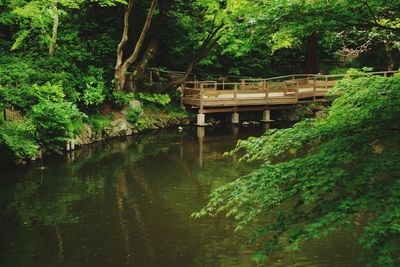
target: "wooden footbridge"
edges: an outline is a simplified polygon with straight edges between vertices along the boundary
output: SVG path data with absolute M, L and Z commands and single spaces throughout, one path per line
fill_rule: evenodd
M 328 101 L 327 96 L 329 92 L 345 75 L 294 74 L 296 75 L 283 76 L 264 79 L 242 79 L 237 82 L 225 82 L 225 78 L 222 82 L 216 81 L 187 81 L 182 86 L 182 104 L 193 109 L 198 109 L 197 125 L 202 126 L 206 125 L 205 120 L 205 114 L 210 113 L 228 112 L 232 113 L 232 123 L 239 123 L 239 112 L 252 111 L 264 111 L 262 121 L 266 122 L 270 122 L 270 110 L 276 107 L 285 107 L 300 103 L 316 101 Z M 391 76 L 396 72 L 390 71 L 383 72 L 374 72 L 368 74 L 374 75 Z

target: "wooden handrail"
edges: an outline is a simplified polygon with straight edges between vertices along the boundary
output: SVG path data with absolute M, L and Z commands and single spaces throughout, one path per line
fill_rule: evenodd
M 318 89 L 323 89 L 326 91 L 331 87 L 335 85 L 335 82 L 346 76 L 343 74 L 327 75 L 315 74 L 296 74 L 292 75 L 281 76 L 264 79 L 243 79 L 239 82 L 233 82 L 201 81 L 188 81 L 182 84 L 183 90 L 183 95 L 185 91 L 189 93 L 191 92 L 195 93 L 199 92 L 200 103 L 203 96 L 207 95 L 207 91 L 212 90 L 216 92 L 221 91 L 233 91 L 236 101 L 238 93 L 244 93 L 265 92 L 266 99 L 270 98 L 270 92 L 271 88 L 275 92 L 282 92 L 284 96 L 288 96 L 288 89 L 296 89 L 295 94 L 298 98 L 300 88 L 307 88 L 307 85 L 313 89 L 313 98 L 316 98 Z M 356 74 L 353 76 L 372 75 L 383 75 L 386 77 L 390 74 L 398 73 L 395 71 L 379 71 L 377 72 L 371 72 L 363 74 Z M 276 80 L 281 80 L 283 79 L 288 79 L 285 81 L 273 81 Z M 292 86 L 294 88 L 288 88 Z

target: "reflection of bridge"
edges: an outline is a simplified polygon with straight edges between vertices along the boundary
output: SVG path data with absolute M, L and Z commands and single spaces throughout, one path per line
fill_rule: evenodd
M 232 123 L 239 123 L 239 112 L 252 111 L 264 111 L 262 121 L 269 123 L 271 106 L 291 105 L 311 101 L 325 101 L 328 93 L 344 75 L 331 75 L 297 74 L 263 79 L 243 79 L 238 82 L 198 81 L 188 81 L 183 84 L 182 93 L 182 103 L 188 107 L 199 110 L 197 118 L 197 123 L 200 127 L 205 125 L 205 114 L 209 113 L 232 112 Z M 396 72 L 374 72 L 369 74 L 389 76 Z

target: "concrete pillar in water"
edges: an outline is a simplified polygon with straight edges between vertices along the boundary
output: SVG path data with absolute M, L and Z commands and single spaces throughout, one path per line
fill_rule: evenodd
M 197 128 L 197 135 L 198 139 L 201 139 L 205 137 L 205 128 Z
M 197 130 L 197 134 L 199 145 L 199 166 L 202 167 L 203 167 L 203 162 L 204 146 L 205 128 L 203 127 L 198 127 Z
M 264 132 L 267 132 L 270 128 L 270 124 L 268 123 L 263 123 L 262 126 L 263 124 L 262 128 Z
M 270 110 L 266 109 L 268 110 L 264 110 L 263 115 L 263 117 L 261 121 L 264 122 L 269 123 L 267 122 L 271 122 L 274 120 L 271 120 Z
M 69 151 L 67 152 L 75 150 L 75 140 L 71 139 L 68 141 L 67 142 L 66 147 L 66 151 Z
M 200 113 L 198 114 L 197 115 L 197 126 L 206 126 L 205 119 L 205 114 L 201 113 Z
M 67 141 L 66 146 L 66 150 L 67 152 L 71 151 L 70 142 L 71 141 Z
M 232 115 L 231 120 L 232 124 L 239 124 L 239 113 L 236 112 L 232 113 Z
M 238 138 L 239 128 L 236 124 L 235 126 L 232 126 L 232 133 L 235 140 L 239 139 Z

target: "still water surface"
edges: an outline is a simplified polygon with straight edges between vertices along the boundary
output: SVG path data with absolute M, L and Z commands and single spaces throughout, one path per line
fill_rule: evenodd
M 173 130 L 114 141 L 84 148 L 67 157 L 45 159 L 41 169 L 39 164 L 22 168 L 8 168 L 2 171 L 0 182 L 0 266 L 137 266 L 141 267 L 238 266 L 256 266 L 251 260 L 253 248 L 245 245 L 247 233 L 233 233 L 234 223 L 223 217 L 194 220 L 189 215 L 206 204 L 208 195 L 211 191 L 241 175 L 249 172 L 254 166 L 237 162 L 236 158 L 224 158 L 223 153 L 233 148 L 238 139 L 262 135 L 263 127 L 233 128 L 207 128 L 205 134 L 194 129 L 188 129 L 181 133 Z M 304 244 L 304 249 L 298 253 L 273 255 L 264 266 L 330 266 L 357 266 L 353 232 L 343 231 L 329 238 Z

